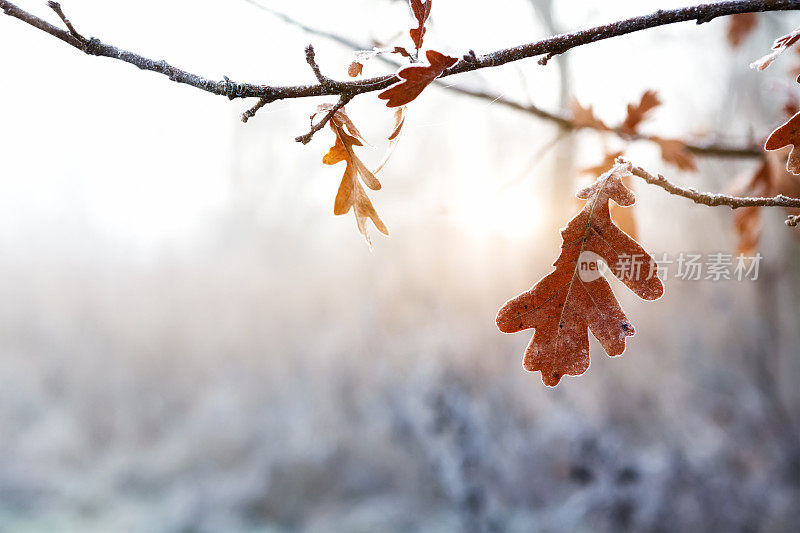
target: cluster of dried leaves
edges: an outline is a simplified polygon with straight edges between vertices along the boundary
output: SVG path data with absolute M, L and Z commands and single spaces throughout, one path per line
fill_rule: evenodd
M 583 170 L 599 178 L 576 195 L 585 202 L 580 211 L 561 231 L 563 243 L 553 271 L 541 279 L 529 290 L 510 300 L 499 310 L 496 321 L 500 330 L 508 334 L 534 328 L 534 334 L 524 356 L 524 367 L 530 371 L 540 371 L 545 385 L 556 386 L 564 375 L 581 375 L 590 365 L 588 334 L 590 330 L 610 357 L 623 354 L 626 337 L 634 335 L 634 328 L 623 311 L 600 267 L 600 261 L 604 262 L 618 279 L 644 300 L 655 300 L 662 296 L 664 289 L 653 258 L 636 240 L 636 224 L 632 208 L 635 198 L 629 186 L 633 176 L 630 164 L 619 159 L 624 150 L 608 150 L 600 164 Z M 332 114 L 329 124 L 335 135 L 335 142 L 322 161 L 330 166 L 345 161 L 345 170 L 334 202 L 334 214 L 341 215 L 353 211 L 360 232 L 371 246 L 367 230 L 368 219 L 381 232 L 388 235 L 388 229 L 378 215 L 363 186 L 378 191 L 382 185 L 375 175 L 382 169 L 398 140 L 403 126 L 405 106 L 419 96 L 424 89 L 458 61 L 433 49 L 425 52 L 426 63 L 419 61 L 433 0 L 408 0 L 417 25 L 408 31 L 415 49 L 414 54 L 399 46 L 358 52 L 348 71 L 353 78 L 361 75 L 365 61 L 382 53 L 400 54 L 412 63 L 397 70 L 398 81 L 377 96 L 396 109 L 394 126 L 388 138 L 389 146 L 383 159 L 372 172 L 356 154 L 356 148 L 364 146 L 365 140 L 343 108 L 327 105 L 320 106 L 317 113 Z M 597 117 L 592 108 L 573 101 L 570 122 L 575 129 L 586 128 L 614 134 L 628 143 L 638 140 L 654 141 L 659 147 L 664 161 L 686 171 L 696 171 L 695 158 L 683 141 L 642 134 L 640 129 L 662 103 L 656 91 L 648 90 L 635 102 L 628 104 L 624 120 L 613 126 Z M 755 172 L 735 187 L 735 194 L 749 196 L 800 195 L 800 181 L 792 174 L 800 174 L 800 113 L 793 107 L 787 122 L 773 131 L 764 147 L 770 151 L 792 146 L 785 172 L 782 158 L 773 152 L 766 153 Z M 758 244 L 761 222 L 759 208 L 744 208 L 735 212 L 735 226 L 740 239 L 739 252 L 752 253 Z M 759 18 L 751 14 L 732 16 L 727 36 L 732 46 L 738 46 L 756 27 Z M 800 39 L 800 29 L 775 41 L 771 53 L 754 63 L 752 67 L 762 70 Z M 586 271 L 599 274 L 586 277 Z
M 371 220 L 377 229 L 385 235 L 389 234 L 387 227 L 380 218 L 365 191 L 362 182 L 369 188 L 376 191 L 381 189 L 381 183 L 375 176 L 384 166 L 399 138 L 404 121 L 404 108 L 397 109 L 395 113 L 395 126 L 389 137 L 389 146 L 383 159 L 374 171 L 370 171 L 356 154 L 354 148 L 366 142 L 357 128 L 342 108 L 335 111 L 329 122 L 330 127 L 335 133 L 335 143 L 323 158 L 323 164 L 332 165 L 345 161 L 346 167 L 334 203 L 334 215 L 345 215 L 352 209 L 356 219 L 358 229 L 371 249 L 371 240 L 367 231 L 367 220 Z M 335 107 L 330 104 L 323 104 L 318 107 L 317 114 L 330 112 Z
M 432 0 L 410 0 L 410 6 L 418 26 L 408 31 L 417 52 L 413 56 L 405 47 L 399 47 L 357 51 L 355 60 L 348 67 L 348 73 L 352 78 L 361 75 L 366 61 L 381 54 L 397 54 L 407 58 L 414 63 L 399 69 L 396 74 L 401 80 L 379 94 L 378 98 L 387 100 L 387 107 L 396 108 L 394 128 L 388 138 L 389 145 L 385 155 L 374 171 L 370 171 L 355 154 L 354 147 L 363 145 L 363 138 L 342 107 L 334 113 L 329 123 L 336 136 L 336 143 L 323 158 L 323 163 L 332 165 L 345 160 L 346 168 L 334 203 L 334 214 L 339 215 L 346 214 L 353 208 L 359 230 L 371 248 L 371 241 L 368 234 L 366 221 L 370 219 L 379 231 L 388 236 L 388 230 L 378 215 L 361 183 L 374 190 L 379 190 L 382 186 L 375 176 L 384 166 L 399 139 L 405 118 L 405 105 L 417 98 L 423 90 L 447 69 L 456 63 L 457 59 L 433 50 L 426 51 L 427 64 L 415 63 L 426 32 L 425 25 L 432 9 Z M 316 114 L 330 112 L 334 106 L 327 104 L 319 107 Z

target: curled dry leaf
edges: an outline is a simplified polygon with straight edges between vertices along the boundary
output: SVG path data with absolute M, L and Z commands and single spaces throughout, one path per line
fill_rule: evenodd
M 410 35 L 416 49 L 419 50 L 422 46 L 423 39 L 426 32 L 425 25 L 430 15 L 432 4 L 432 0 L 410 0 L 410 3 L 413 14 L 417 21 L 418 27 L 410 30 Z
M 396 75 L 402 79 L 379 94 L 378 98 L 387 100 L 387 107 L 399 107 L 407 104 L 414 100 L 423 90 L 446 70 L 457 62 L 457 58 L 450 57 L 433 50 L 427 50 L 426 57 L 429 65 L 414 65 L 401 68 Z
M 743 13 L 734 15 L 728 18 L 727 40 L 733 48 L 739 47 L 750 34 L 754 31 L 758 24 L 759 19 L 757 13 Z
M 323 164 L 333 165 L 343 161 L 347 164 L 335 199 L 334 210 L 334 215 L 343 215 L 353 209 L 359 231 L 363 236 L 371 248 L 372 244 L 367 231 L 366 222 L 369 218 L 379 231 L 388 236 L 388 230 L 376 212 L 361 183 L 362 180 L 370 189 L 379 190 L 382 186 L 374 175 L 355 154 L 354 146 L 363 146 L 363 138 L 358 130 L 342 108 L 335 113 L 329 123 L 336 136 L 336 140 L 334 145 L 323 158 Z M 317 113 L 329 112 L 332 107 L 329 103 L 319 106 Z
M 688 171 L 696 171 L 697 169 L 694 155 L 687 149 L 686 144 L 679 140 L 670 139 L 652 138 L 660 147 L 662 158 L 665 162 L 675 165 L 681 170 Z
M 792 146 L 788 159 L 786 167 L 789 172 L 796 175 L 800 174 L 800 149 L 797 148 L 800 146 L 800 113 L 797 113 L 785 123 L 774 130 L 768 138 L 765 144 L 765 150 L 771 151 L 780 149 L 787 146 Z
M 593 109 L 591 105 L 585 107 L 581 105 L 579 101 L 574 98 L 570 103 L 570 108 L 572 116 L 572 123 L 578 128 L 587 127 L 600 130 L 609 130 L 611 129 L 603 122 L 595 116 Z
M 640 124 L 647 118 L 649 112 L 658 107 L 662 103 L 658 97 L 657 92 L 653 90 L 646 90 L 643 94 L 638 104 L 627 104 L 627 117 L 620 128 L 627 133 L 636 133 Z
M 395 109 L 394 116 L 394 128 L 388 138 L 389 144 L 383 158 L 376 168 L 373 173 L 376 174 L 380 172 L 388 161 L 392 154 L 401 136 L 402 128 L 404 124 L 406 107 L 404 106 Z
M 357 77 L 362 73 L 363 69 L 363 64 L 357 61 L 354 61 L 349 65 L 348 70 L 348 75 L 351 77 Z
M 496 321 L 501 332 L 510 333 L 533 328 L 534 334 L 524 356 L 524 367 L 530 371 L 541 371 L 543 383 L 549 386 L 556 386 L 563 375 L 580 375 L 586 371 L 590 363 L 588 334 L 589 328 L 610 356 L 620 355 L 625 350 L 625 338 L 634 334 L 634 329 L 621 308 L 607 280 L 599 271 L 598 260 L 602 258 L 620 280 L 644 300 L 655 300 L 663 295 L 663 285 L 657 274 L 656 262 L 638 243 L 615 226 L 609 215 L 609 200 L 626 207 L 636 202 L 633 193 L 623 185 L 622 179 L 630 173 L 631 163 L 621 163 L 600 177 L 595 183 L 579 192 L 578 197 L 587 200 L 583 209 L 561 232 L 563 242 L 560 255 L 554 263 L 555 270 L 543 278 L 530 290 L 509 301 L 499 310 Z
M 760 71 L 766 68 L 781 54 L 800 40 L 800 28 L 797 28 L 792 32 L 777 39 L 773 44 L 771 53 L 766 55 L 752 63 L 751 63 L 750 67 Z

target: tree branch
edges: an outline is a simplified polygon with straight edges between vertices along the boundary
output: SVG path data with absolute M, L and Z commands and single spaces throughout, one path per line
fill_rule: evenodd
M 282 99 L 301 98 L 330 95 L 347 96 L 349 100 L 360 94 L 382 90 L 399 81 L 395 74 L 355 81 L 318 80 L 318 84 L 289 86 L 273 86 L 249 83 L 234 83 L 226 77 L 220 81 L 211 80 L 175 67 L 162 60 L 158 61 L 106 44 L 95 38 L 87 39 L 80 37 L 70 23 L 67 30 L 60 29 L 6 0 L 0 0 L 0 7 L 5 13 L 55 37 L 87 54 L 112 58 L 129 63 L 141 69 L 163 74 L 173 81 L 186 84 L 213 94 L 226 96 L 231 99 L 252 97 L 259 98 L 260 106 Z M 562 34 L 538 41 L 481 55 L 475 55 L 461 60 L 443 73 L 442 77 L 450 76 L 485 68 L 494 67 L 532 57 L 544 55 L 550 57 L 563 53 L 573 48 L 655 27 L 694 20 L 700 25 L 721 16 L 750 12 L 800 10 L 800 0 L 730 0 L 669 10 L 660 10 L 651 14 L 627 19 L 572 33 Z M 66 21 L 62 12 L 59 17 Z
M 774 197 L 741 197 L 703 192 L 698 191 L 693 188 L 686 188 L 676 185 L 660 174 L 653 176 L 640 167 L 631 166 L 631 173 L 649 183 L 659 187 L 671 194 L 689 199 L 698 204 L 715 207 L 720 206 L 727 206 L 733 209 L 748 207 L 771 207 L 800 208 L 800 198 L 793 198 L 782 195 L 778 195 Z M 799 217 L 790 217 L 787 221 L 787 225 L 795 225 Z M 620 157 L 617 164 L 631 164 Z
M 600 130 L 588 124 L 576 124 L 566 112 L 552 112 L 541 108 L 531 103 L 525 105 L 509 99 L 502 94 L 485 91 L 475 90 L 446 83 L 439 79 L 433 82 L 438 86 L 446 90 L 484 100 L 532 115 L 555 124 L 565 131 L 573 131 L 587 128 L 614 134 L 627 141 L 639 140 L 657 142 L 658 136 L 634 133 L 618 128 L 604 129 Z M 686 142 L 686 149 L 695 155 L 711 157 L 732 158 L 763 158 L 763 149 L 762 145 L 738 146 L 715 143 L 696 144 Z M 332 32 L 310 26 L 282 12 L 265 6 L 254 0 L 244 0 L 250 4 L 269 13 L 289 25 L 296 27 L 309 34 L 323 37 L 352 50 L 368 50 L 369 46 Z M 396 68 L 401 68 L 401 64 L 382 54 L 378 54 L 376 58 Z M 245 113 L 241 119 L 245 122 L 255 114 L 252 110 Z M 465 57 L 472 61 L 475 55 L 471 49 Z M 264 105 L 260 103 L 253 109 L 257 110 Z M 546 64 L 546 61 L 539 60 L 539 64 Z M 545 55 L 542 59 L 549 58 Z

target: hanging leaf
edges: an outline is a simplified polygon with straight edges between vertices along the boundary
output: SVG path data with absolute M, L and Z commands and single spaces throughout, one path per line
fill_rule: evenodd
M 358 130 L 342 108 L 334 114 L 329 123 L 336 136 L 336 140 L 334 145 L 323 158 L 323 164 L 332 165 L 345 161 L 346 167 L 334 202 L 334 215 L 343 215 L 353 210 L 359 231 L 365 239 L 369 247 L 372 248 L 371 240 L 368 234 L 366 222 L 369 218 L 381 233 L 388 235 L 388 230 L 376 212 L 361 183 L 363 181 L 370 189 L 377 190 L 381 189 L 381 184 L 374 175 L 357 156 L 354 151 L 354 146 L 363 146 L 363 138 Z M 332 107 L 329 103 L 318 107 L 317 114 L 329 112 Z
M 621 308 L 607 280 L 599 272 L 598 260 L 602 258 L 618 278 L 644 300 L 655 300 L 663 295 L 663 284 L 656 274 L 657 268 L 654 259 L 634 240 L 613 224 L 609 211 L 610 199 L 624 207 L 636 202 L 633 193 L 623 185 L 622 179 L 630 173 L 631 163 L 621 163 L 600 177 L 595 183 L 579 192 L 578 197 L 587 200 L 583 209 L 561 232 L 563 241 L 560 257 L 554 262 L 555 269 L 528 291 L 507 302 L 498 312 L 496 323 L 501 332 L 512 333 L 533 327 L 535 333 L 525 353 L 524 368 L 530 371 L 540 371 L 545 385 L 556 386 L 563 375 L 580 375 L 586 371 L 590 363 L 588 334 L 589 328 L 610 357 L 622 354 L 625 348 L 625 337 L 634 335 L 634 329 Z
M 422 46 L 423 39 L 426 32 L 425 24 L 430 15 L 432 4 L 432 0 L 410 0 L 410 3 L 413 14 L 418 23 L 418 27 L 410 30 L 410 35 L 416 49 L 419 50 Z
M 648 90 L 643 93 L 639 104 L 628 104 L 626 118 L 621 127 L 622 130 L 631 134 L 636 133 L 641 122 L 645 120 L 650 112 L 662 103 L 658 97 L 657 92 L 652 90 Z
M 379 94 L 378 98 L 387 100 L 387 107 L 397 107 L 405 105 L 414 100 L 423 90 L 446 70 L 457 62 L 457 58 L 450 57 L 433 50 L 427 50 L 426 57 L 429 65 L 414 65 L 401 68 L 396 75 L 402 79 Z
M 797 149 L 800 144 L 800 113 L 797 113 L 785 123 L 774 130 L 768 138 L 765 144 L 765 150 L 771 151 L 780 149 L 787 146 L 792 146 L 788 159 L 786 167 L 789 172 L 796 175 L 800 175 L 800 150 Z

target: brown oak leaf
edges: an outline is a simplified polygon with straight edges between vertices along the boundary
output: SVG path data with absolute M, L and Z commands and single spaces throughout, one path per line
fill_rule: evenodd
M 533 327 L 534 335 L 525 353 L 524 368 L 530 371 L 541 371 L 543 383 L 548 386 L 556 386 L 563 375 L 581 375 L 590 365 L 588 333 L 590 329 L 609 356 L 616 356 L 624 353 L 626 337 L 634 335 L 634 329 L 621 308 L 606 278 L 600 273 L 598 260 L 602 258 L 620 280 L 644 300 L 655 300 L 663 295 L 663 285 L 658 276 L 656 262 L 637 242 L 614 225 L 609 215 L 609 200 L 625 206 L 635 203 L 634 194 L 623 185 L 622 179 L 630 173 L 631 163 L 620 163 L 577 194 L 587 201 L 583 209 L 561 232 L 563 242 L 560 255 L 554 263 L 555 269 L 531 289 L 508 301 L 498 312 L 496 323 L 501 332 L 512 333 Z
M 727 40 L 733 48 L 739 47 L 750 34 L 754 31 L 758 24 L 758 17 L 756 13 L 742 13 L 733 15 L 729 19 L 727 34 Z
M 785 123 L 774 130 L 768 138 L 765 144 L 765 150 L 771 151 L 780 149 L 787 146 L 792 146 L 787 162 L 786 168 L 791 174 L 800 175 L 800 151 L 797 146 L 800 146 L 800 113 L 797 113 Z
M 636 133 L 641 122 L 647 118 L 647 114 L 662 103 L 658 97 L 657 92 L 653 90 L 646 90 L 643 94 L 638 104 L 628 104 L 626 118 L 621 127 L 626 133 Z
M 432 50 L 427 50 L 426 57 L 429 65 L 414 65 L 401 68 L 396 75 L 402 79 L 379 94 L 378 98 L 387 100 L 387 107 L 397 107 L 405 105 L 414 100 L 422 91 L 448 68 L 456 63 L 457 59 Z
M 763 70 L 769 66 L 777 57 L 790 47 L 800 40 L 800 28 L 794 29 L 794 31 L 775 40 L 772 47 L 773 51 L 752 63 L 751 63 L 750 67 L 758 70 Z
M 679 140 L 670 139 L 652 138 L 660 147 L 662 158 L 665 162 L 675 165 L 681 170 L 690 171 L 696 171 L 697 169 L 694 155 L 688 150 L 685 143 Z
M 342 108 L 335 112 L 329 123 L 336 136 L 336 140 L 334 145 L 323 158 L 323 164 L 332 165 L 345 161 L 346 167 L 334 202 L 334 215 L 344 215 L 353 209 L 359 231 L 371 248 L 372 244 L 367 231 L 366 222 L 369 218 L 380 232 L 389 235 L 388 230 L 376 212 L 361 183 L 362 180 L 370 189 L 377 190 L 381 189 L 381 184 L 374 175 L 357 156 L 354 151 L 354 146 L 363 146 L 363 138 L 358 130 Z M 318 107 L 317 113 L 329 112 L 332 107 L 329 103 Z
M 410 30 L 410 35 L 416 49 L 419 50 L 422 46 L 423 39 L 426 32 L 425 25 L 430 15 L 432 4 L 432 0 L 410 0 L 410 3 L 413 14 L 418 23 L 418 27 Z

